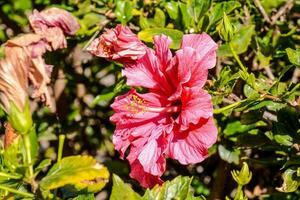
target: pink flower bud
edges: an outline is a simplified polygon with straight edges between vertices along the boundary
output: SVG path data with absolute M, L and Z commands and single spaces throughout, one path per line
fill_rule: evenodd
M 98 38 L 93 41 L 87 49 L 89 51 L 96 56 L 106 58 L 106 59 L 116 61 L 122 63 L 128 63 L 133 62 L 139 59 L 145 55 L 147 48 L 129 28 L 121 25 L 117 25 L 115 29 L 109 29 Z

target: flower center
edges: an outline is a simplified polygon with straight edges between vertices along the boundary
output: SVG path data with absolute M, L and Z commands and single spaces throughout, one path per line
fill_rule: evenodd
M 109 45 L 104 44 L 106 43 L 100 43 L 99 46 L 99 48 L 103 50 L 103 54 L 105 54 L 105 56 L 108 56 L 112 54 L 113 52 L 113 50 L 111 46 Z
M 142 112 L 146 112 L 161 113 L 179 113 L 181 109 L 181 105 L 176 103 L 174 105 L 163 107 L 154 107 L 148 106 L 145 100 L 134 94 L 133 93 L 130 97 L 129 96 L 130 100 L 129 104 L 126 105 L 126 111 L 127 109 L 130 113 L 135 114 Z

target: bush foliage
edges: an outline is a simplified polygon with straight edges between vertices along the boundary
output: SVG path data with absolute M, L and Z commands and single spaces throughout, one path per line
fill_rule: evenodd
M 27 166 L 20 160 L 24 154 L 23 143 L 19 141 L 5 149 L 1 146 L 0 161 L 0 196 L 7 199 L 109 199 L 191 199 L 256 199 L 299 199 L 300 171 L 300 111 L 300 82 L 300 0 L 180 0 L 61 0 L 8 0 L 0 2 L 0 40 L 3 45 L 8 39 L 30 31 L 27 15 L 35 9 L 40 10 L 49 7 L 59 7 L 72 13 L 79 21 L 81 28 L 74 37 L 68 37 L 68 49 L 47 53 L 45 57 L 47 63 L 54 65 L 51 80 L 52 93 L 56 106 L 52 110 L 33 100 L 31 104 L 33 119 L 35 125 L 31 132 L 37 132 L 37 138 L 31 137 L 32 145 L 31 151 L 34 156 L 34 177 L 28 180 Z M 168 161 L 168 168 L 162 179 L 167 182 L 160 186 L 145 190 L 136 182 L 129 178 L 129 164 L 121 159 L 114 149 L 111 138 L 115 127 L 108 119 L 113 113 L 110 106 L 115 96 L 125 93 L 129 89 L 121 73 L 122 65 L 94 57 L 85 50 L 92 40 L 108 28 L 112 28 L 121 23 L 128 26 L 149 46 L 153 46 L 153 35 L 165 34 L 172 38 L 171 50 L 178 50 L 183 34 L 207 32 L 218 44 L 216 67 L 209 71 L 209 79 L 204 88 L 212 95 L 215 122 L 218 128 L 218 141 L 209 151 L 209 157 L 201 163 L 193 165 L 183 166 L 174 161 Z M 1 122 L 7 121 L 5 112 L 0 110 Z M 1 133 L 5 132 L 5 126 L 1 126 Z

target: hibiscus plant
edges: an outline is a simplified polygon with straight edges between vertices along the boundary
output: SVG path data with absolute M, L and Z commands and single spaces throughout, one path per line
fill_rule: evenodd
M 66 0 L 62 1 L 48 0 L 16 0 L 0 2 L 0 39 L 2 43 L 0 50 L 0 199 L 66 199 L 83 200 L 96 199 L 125 200 L 183 200 L 224 199 L 228 200 L 265 199 L 299 199 L 300 173 L 299 145 L 300 141 L 300 89 L 299 0 L 223 0 Z

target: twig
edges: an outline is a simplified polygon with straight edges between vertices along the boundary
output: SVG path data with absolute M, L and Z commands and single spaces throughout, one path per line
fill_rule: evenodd
M 297 82 L 298 84 L 298 79 L 300 75 L 300 69 L 298 68 L 296 68 L 293 73 L 292 79 L 291 82 L 296 84 Z
M 245 23 L 245 25 L 249 25 L 251 22 L 251 17 L 248 9 L 246 5 L 243 6 L 243 7 L 245 15 L 244 25 Z
M 272 72 L 272 71 L 269 66 L 265 66 L 264 68 L 269 79 L 274 80 L 275 78 Z
M 281 7 L 277 13 L 271 17 L 271 23 L 272 25 L 276 23 L 276 22 L 279 18 L 281 16 L 288 12 L 293 6 L 294 4 L 294 0 L 288 0 L 285 5 Z
M 98 35 L 100 32 L 100 30 L 99 30 L 94 33 L 94 34 L 86 44 L 83 48 L 83 52 L 84 50 L 85 52 L 88 47 L 92 42 Z
M 269 17 L 261 4 L 259 0 L 253 0 L 255 4 L 258 8 L 260 12 L 263 16 L 263 18 L 264 18 L 266 22 L 271 23 L 271 21 Z

